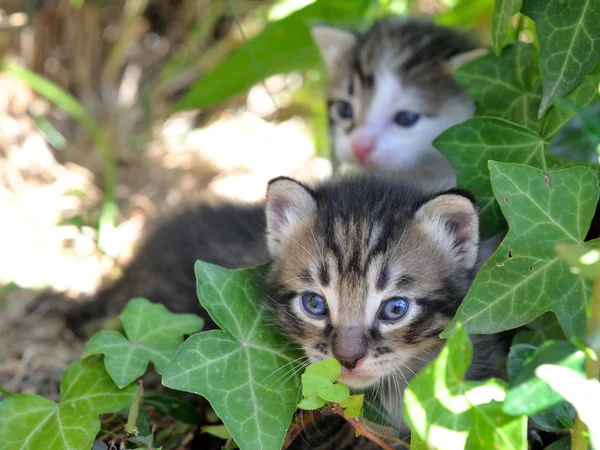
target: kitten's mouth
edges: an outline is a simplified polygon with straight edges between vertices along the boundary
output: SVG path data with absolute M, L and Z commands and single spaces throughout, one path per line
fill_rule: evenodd
M 377 378 L 372 375 L 362 372 L 359 370 L 350 370 L 343 368 L 341 374 L 338 380 L 339 382 L 348 386 L 349 387 L 357 389 L 363 389 L 371 386 L 377 382 Z

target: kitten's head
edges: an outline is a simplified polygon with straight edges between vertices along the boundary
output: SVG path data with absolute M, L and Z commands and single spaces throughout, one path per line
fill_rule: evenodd
M 474 115 L 474 104 L 454 80 L 453 71 L 462 64 L 483 53 L 472 41 L 455 31 L 423 20 L 390 18 L 378 22 L 362 35 L 335 28 L 319 26 L 312 29 L 313 37 L 321 52 L 329 73 L 328 104 L 332 141 L 336 157 L 341 161 L 355 163 L 375 170 L 408 171 L 439 163 L 439 157 L 452 170 L 448 163 L 430 144 L 444 130 Z
M 441 346 L 439 335 L 454 315 L 471 282 L 478 249 L 478 215 L 470 197 L 457 191 L 426 196 L 388 179 L 361 176 L 328 183 L 312 189 L 288 178 L 277 178 L 269 184 L 266 209 L 268 247 L 273 261 L 269 277 L 269 289 L 282 331 L 301 345 L 312 363 L 333 355 L 343 366 L 341 381 L 351 387 L 364 388 L 401 370 L 403 366 L 433 355 Z

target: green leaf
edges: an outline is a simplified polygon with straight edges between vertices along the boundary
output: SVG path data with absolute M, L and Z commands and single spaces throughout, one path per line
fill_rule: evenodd
M 600 101 L 600 63 L 582 82 L 564 97 L 564 99 L 572 102 L 582 107 L 590 105 L 596 102 Z M 576 112 L 571 109 L 563 107 L 558 101 L 547 112 L 542 119 L 541 134 L 547 141 L 552 137 L 575 116 Z
M 369 1 L 337 1 L 330 0 L 316 2 L 305 7 L 276 22 L 269 23 L 259 34 L 233 51 L 228 58 L 198 80 L 175 109 L 199 108 L 218 103 L 235 94 L 241 92 L 271 75 L 320 67 L 321 63 L 319 52 L 313 42 L 307 23 L 316 20 L 320 21 L 332 19 L 336 21 L 346 18 L 362 17 L 362 13 L 371 6 Z
M 483 117 L 474 117 L 449 129 L 438 137 L 433 144 L 456 168 L 458 185 L 474 192 L 477 198 L 481 220 L 480 224 L 482 237 L 491 237 L 504 229 L 504 220 L 491 186 L 488 167 L 488 161 L 515 162 L 546 168 L 546 157 L 544 153 L 545 142 L 536 132 L 502 119 Z
M 101 331 L 94 335 L 86 345 L 84 356 L 99 354 L 105 354 L 105 365 L 108 372 L 119 387 L 124 387 L 145 373 L 149 362 L 153 362 L 156 370 L 159 374 L 163 374 L 169 362 L 183 341 L 184 335 L 195 333 L 203 327 L 203 320 L 195 315 L 191 314 L 172 314 L 164 305 L 152 303 L 142 298 L 138 298 L 130 301 L 119 317 L 121 321 L 127 337 L 116 331 Z
M 524 365 L 511 380 L 509 389 L 504 404 L 504 411 L 509 414 L 516 415 L 526 414 L 531 415 L 546 411 L 562 404 L 565 400 L 540 379 L 534 376 L 536 368 L 543 364 L 555 364 L 576 369 L 582 373 L 585 360 L 584 352 L 579 350 L 572 344 L 567 341 L 560 341 L 554 342 L 550 341 L 543 345 L 524 361 Z
M 334 358 L 330 357 L 316 363 L 313 363 L 306 367 L 305 374 L 308 375 L 322 378 L 330 382 L 330 384 L 335 382 L 340 377 L 341 373 L 341 367 L 339 362 Z
M 122 389 L 117 388 L 105 369 L 100 358 L 89 358 L 70 363 L 62 380 L 59 404 L 38 396 L 26 394 L 16 395 L 0 401 L 0 441 L 3 447 L 13 450 L 89 450 L 100 428 L 99 414 L 114 412 L 123 408 L 131 402 L 138 388 L 135 384 Z
M 511 18 L 520 11 L 523 1 L 524 0 L 496 0 L 495 2 L 491 28 L 492 42 L 494 50 L 497 55 L 500 55 L 506 37 L 507 27 Z
M 306 410 L 312 410 L 320 408 L 326 404 L 326 400 L 320 396 L 315 391 L 301 400 L 297 407 Z
M 554 390 L 560 394 L 576 408 L 579 418 L 587 425 L 592 448 L 600 449 L 600 416 L 598 413 L 598 406 L 600 403 L 600 383 L 597 379 L 587 380 L 583 375 L 568 367 L 547 364 L 541 366 L 536 369 L 536 375 L 550 385 Z
M 195 266 L 198 295 L 201 304 L 222 329 L 204 332 L 193 335 L 184 342 L 167 368 L 163 377 L 163 384 L 170 388 L 196 393 L 207 398 L 215 411 L 231 432 L 237 444 L 243 449 L 280 449 L 295 408 L 300 386 L 295 362 L 301 353 L 290 349 L 293 345 L 275 332 L 262 289 L 265 268 L 246 270 L 229 270 L 210 264 L 198 261 Z
M 142 401 L 146 404 L 155 407 L 160 411 L 176 420 L 192 425 L 199 425 L 200 422 L 198 414 L 194 406 L 188 402 L 166 392 L 146 392 Z
M 565 340 L 566 337 L 554 313 L 546 313 L 536 319 L 527 325 L 528 329 L 518 332 L 513 339 L 512 344 L 513 346 L 519 344 L 529 344 L 538 347 L 548 340 Z
M 345 400 L 349 397 L 350 393 L 348 387 L 340 383 L 336 383 L 331 385 L 323 387 L 317 392 L 319 396 L 327 401 L 339 403 Z
M 499 380 L 491 379 L 484 382 L 465 381 L 464 377 L 471 362 L 472 346 L 469 338 L 463 327 L 458 326 L 447 342 L 437 358 L 415 377 L 405 392 L 406 418 L 414 434 L 435 448 L 453 449 L 480 448 L 527 449 L 526 416 L 512 417 L 502 412 L 501 403 L 505 396 L 506 390 L 505 383 Z
M 525 0 L 521 11 L 535 21 L 540 44 L 540 67 L 542 76 L 543 96 L 538 116 L 541 117 L 555 101 L 575 88 L 600 60 L 600 34 L 597 27 L 600 22 L 600 4 L 595 0 L 570 1 L 560 0 Z
M 301 378 L 302 384 L 302 393 L 305 397 L 317 392 L 321 389 L 332 385 L 331 381 L 319 376 L 304 373 Z
M 348 397 L 344 400 L 338 403 L 342 407 L 347 417 L 352 418 L 357 418 L 360 416 L 363 406 L 364 398 L 364 394 L 356 394 Z
M 556 441 L 550 445 L 545 448 L 545 450 L 570 450 L 572 449 L 571 442 L 571 437 L 569 436 Z
M 497 251 L 483 266 L 453 319 L 442 335 L 446 335 L 459 323 L 463 323 L 469 333 L 494 333 L 524 325 L 546 312 L 551 311 L 555 313 L 568 338 L 584 335 L 586 327 L 586 301 L 591 291 L 589 285 L 582 276 L 572 274 L 554 251 L 554 246 L 559 242 L 581 242 L 586 235 L 598 200 L 598 177 L 589 168 L 579 167 L 544 172 L 533 167 L 489 161 L 491 177 L 496 197 L 509 224 L 509 232 Z
M 568 265 L 572 273 L 580 274 L 588 280 L 592 281 L 600 277 L 600 240 L 595 240 L 585 243 L 572 244 L 566 243 L 560 243 L 556 245 L 556 252 Z
M 541 87 L 538 76 L 534 74 L 533 58 L 534 50 L 532 45 L 519 42 L 506 47 L 500 56 L 489 54 L 468 63 L 459 68 L 456 72 L 457 82 L 462 86 L 477 105 L 477 115 L 502 118 L 539 132 L 540 124 L 537 115 L 541 98 Z

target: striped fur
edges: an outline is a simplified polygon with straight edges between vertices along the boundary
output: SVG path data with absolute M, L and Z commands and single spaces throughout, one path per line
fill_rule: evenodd
M 438 336 L 453 317 L 472 281 L 478 242 L 477 216 L 470 195 L 454 190 L 436 194 L 426 194 L 392 179 L 362 175 L 339 180 L 311 188 L 287 179 L 272 181 L 267 197 L 267 229 L 280 244 L 271 249 L 272 262 L 268 283 L 271 298 L 282 332 L 301 345 L 312 362 L 334 355 L 336 341 L 347 339 L 348 330 L 357 330 L 366 344 L 366 353 L 354 370 L 343 368 L 340 380 L 354 388 L 378 388 L 387 393 L 383 401 L 397 421 L 401 421 L 401 394 L 413 375 L 437 354 L 444 342 Z M 475 364 L 468 376 L 477 379 L 499 374 L 505 342 L 495 336 L 475 337 Z M 385 323 L 377 318 L 382 302 L 395 297 L 407 298 L 409 306 L 406 316 L 396 323 Z M 300 305 L 302 294 L 314 291 L 326 300 L 330 314 L 324 319 L 316 319 L 306 314 Z M 275 227 L 269 212 L 274 202 L 283 220 L 290 221 L 287 228 Z M 464 239 L 456 239 L 457 227 L 447 225 L 457 217 L 463 218 L 462 226 L 467 233 Z M 293 211 L 286 215 L 286 208 L 292 209 L 299 203 L 306 205 L 308 197 L 313 199 L 314 207 L 306 206 L 308 213 Z M 285 183 L 278 192 L 270 195 L 276 183 Z M 306 193 L 295 192 L 294 182 Z

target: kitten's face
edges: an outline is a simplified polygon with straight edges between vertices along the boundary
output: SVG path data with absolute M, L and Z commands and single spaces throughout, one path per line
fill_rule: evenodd
M 331 135 L 335 154 L 339 160 L 357 164 L 370 169 L 392 171 L 420 169 L 428 165 L 439 166 L 436 170 L 451 170 L 448 163 L 430 144 L 444 130 L 474 115 L 474 105 L 453 79 L 452 70 L 477 54 L 468 40 L 454 32 L 428 23 L 413 21 L 386 20 L 375 25 L 365 34 L 358 36 L 345 31 L 328 28 L 315 28 L 313 34 L 327 63 L 330 84 L 328 98 Z
M 412 375 L 410 367 L 431 359 L 442 344 L 439 335 L 454 314 L 470 283 L 471 271 L 477 252 L 477 216 L 470 200 L 455 194 L 444 195 L 422 205 L 409 192 L 401 191 L 398 197 L 390 194 L 388 185 L 350 183 L 341 189 L 313 194 L 290 180 L 274 182 L 269 189 L 267 215 L 269 226 L 269 246 L 274 258 L 270 279 L 271 295 L 276 301 L 279 320 L 285 333 L 301 345 L 312 363 L 333 355 L 343 366 L 340 381 L 353 388 L 365 388 L 386 377 Z

